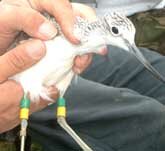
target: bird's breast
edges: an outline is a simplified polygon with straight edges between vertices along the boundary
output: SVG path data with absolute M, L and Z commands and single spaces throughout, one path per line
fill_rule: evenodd
M 36 64 L 30 68 L 14 76 L 13 79 L 14 79 L 21 84 L 23 88 L 26 93 L 30 93 L 31 97 L 34 100 L 40 96 L 43 92 L 44 86 L 55 85 L 58 83 L 60 85 L 60 89 L 66 89 L 66 85 L 67 87 L 69 85 L 64 83 L 62 84 L 61 85 L 59 80 L 63 80 L 64 81 L 66 75 L 67 78 L 67 73 L 68 75 L 71 69 L 72 71 L 73 60 L 76 54 L 75 53 L 75 47 L 69 42 L 64 38 L 59 36 L 52 40 L 47 41 L 45 42 L 46 48 L 46 55 Z M 71 75 L 70 78 L 72 78 Z M 60 78 L 62 77 L 63 79 Z

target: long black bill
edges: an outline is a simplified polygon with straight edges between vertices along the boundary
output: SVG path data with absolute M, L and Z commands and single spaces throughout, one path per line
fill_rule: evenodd
M 156 78 L 164 83 L 165 83 L 165 77 L 164 77 L 150 64 L 143 55 L 140 51 L 135 44 L 131 45 L 127 42 L 127 44 L 130 50 L 130 53 L 131 51 L 133 55 L 144 65 L 149 72 L 153 74 Z

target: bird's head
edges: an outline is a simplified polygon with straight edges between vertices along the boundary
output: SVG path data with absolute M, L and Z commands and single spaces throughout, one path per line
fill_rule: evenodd
M 136 31 L 134 26 L 132 22 L 125 16 L 124 15 L 113 12 L 114 13 L 109 13 L 104 16 L 105 17 L 99 18 L 94 22 L 90 22 L 86 20 L 79 18 L 78 17 L 77 22 L 75 26 L 75 36 L 80 40 L 82 44 L 81 43 L 82 46 L 80 50 L 85 52 L 87 50 L 95 50 L 96 54 L 98 50 L 102 47 L 106 45 L 111 45 L 119 47 L 133 54 L 150 72 L 157 78 L 165 83 L 165 78 L 148 62 L 140 51 L 135 44 L 135 39 L 134 41 Z
M 130 46 L 134 45 L 135 29 L 135 28 L 132 22 L 125 16 L 124 15 L 113 12 L 114 13 L 109 13 L 104 16 L 105 17 L 99 18 L 96 21 L 90 22 L 84 19 L 78 17 L 77 19 L 77 23 L 75 24 L 75 28 L 74 33 L 77 38 L 83 43 L 81 44 L 91 48 L 98 48 L 105 45 L 111 45 L 120 47 L 127 51 L 130 51 Z
M 136 45 L 134 44 L 135 32 L 135 28 L 132 22 L 125 16 L 124 15 L 113 12 L 113 13 L 106 14 L 103 18 L 102 21 L 104 25 L 105 35 L 104 37 L 107 44 L 108 44 L 120 47 L 127 51 L 130 51 L 130 46 Z

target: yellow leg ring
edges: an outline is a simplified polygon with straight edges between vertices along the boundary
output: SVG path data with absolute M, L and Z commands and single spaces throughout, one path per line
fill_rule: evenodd
M 57 116 L 61 116 L 66 117 L 66 108 L 64 107 L 58 107 L 57 110 Z
M 27 108 L 23 108 L 22 110 L 21 108 L 20 115 L 20 119 L 28 119 L 29 115 L 29 109 Z

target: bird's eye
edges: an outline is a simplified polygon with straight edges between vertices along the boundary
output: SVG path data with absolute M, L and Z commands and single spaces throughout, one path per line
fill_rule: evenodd
M 116 35 L 120 34 L 119 33 L 119 31 L 117 27 L 113 26 L 111 29 L 112 33 Z

